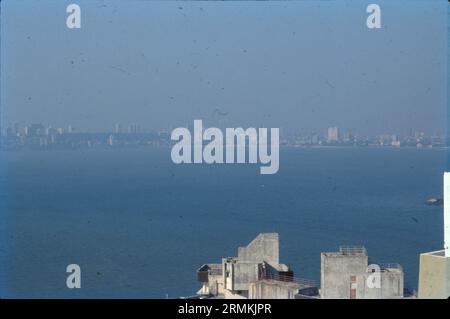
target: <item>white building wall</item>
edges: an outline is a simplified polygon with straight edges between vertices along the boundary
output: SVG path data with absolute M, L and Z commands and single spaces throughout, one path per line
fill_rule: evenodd
M 450 257 L 450 172 L 445 172 L 444 175 L 444 188 L 443 186 L 444 194 L 444 199 L 443 197 L 444 203 L 444 245 L 445 257 Z

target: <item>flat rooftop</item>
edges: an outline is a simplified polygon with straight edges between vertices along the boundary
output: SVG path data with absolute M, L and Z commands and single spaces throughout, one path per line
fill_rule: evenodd
M 363 246 L 340 246 L 338 252 L 326 252 L 322 253 L 323 255 L 332 257 L 345 256 L 367 256 L 367 251 L 365 247 Z
M 421 253 L 421 255 L 431 255 L 433 256 L 445 258 L 445 252 L 444 250 L 441 250 L 437 251 L 429 252 L 425 253 Z
M 272 279 L 261 279 L 254 283 L 262 283 L 267 285 L 289 287 L 295 289 L 302 289 L 306 288 L 317 287 L 317 286 L 314 281 L 310 280 L 306 280 L 303 282 L 297 280 L 293 281 L 288 281 Z

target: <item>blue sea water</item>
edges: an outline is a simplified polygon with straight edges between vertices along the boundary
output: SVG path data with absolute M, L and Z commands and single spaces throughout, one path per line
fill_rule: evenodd
M 130 149 L 7 152 L 2 154 L 1 188 L 0 295 L 6 297 L 106 297 L 171 298 L 195 293 L 200 286 L 196 281 L 196 269 L 205 262 L 220 262 L 221 257 L 237 255 L 237 246 L 245 245 L 261 232 L 278 232 L 280 236 L 280 259 L 294 269 L 296 276 L 320 280 L 320 252 L 337 250 L 340 244 L 361 244 L 367 246 L 370 262 L 398 262 L 404 266 L 406 287 L 417 289 L 419 253 L 442 249 L 442 208 L 423 204 L 429 196 L 442 196 L 442 175 L 445 165 L 445 151 L 437 149 L 325 148 L 281 148 L 280 171 L 274 175 L 260 175 L 258 165 L 176 165 L 171 162 L 169 148 L 134 148 Z M 66 265 L 78 263 L 82 270 L 82 288 L 69 290 L 66 286 Z

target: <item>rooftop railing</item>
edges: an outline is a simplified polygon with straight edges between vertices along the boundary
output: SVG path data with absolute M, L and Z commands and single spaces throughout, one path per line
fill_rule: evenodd
M 340 246 L 339 248 L 339 252 L 344 255 L 367 255 L 367 251 L 365 247 L 363 246 Z
M 317 287 L 316 282 L 313 280 L 295 277 L 291 276 L 275 274 L 265 274 L 259 279 L 270 280 L 292 283 L 297 284 L 302 286 L 302 288 L 311 287 Z
M 401 265 L 397 263 L 384 263 L 379 265 L 382 271 L 383 270 L 387 270 L 394 269 L 398 270 L 403 271 L 403 269 Z

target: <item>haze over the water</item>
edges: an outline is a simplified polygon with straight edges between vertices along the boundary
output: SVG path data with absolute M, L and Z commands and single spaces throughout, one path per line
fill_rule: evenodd
M 366 3 L 347 5 L 341 2 L 227 2 L 77 1 L 82 10 L 82 29 L 70 31 L 65 25 L 67 2 L 41 1 L 9 1 L 2 4 L 1 88 L 3 125 L 19 122 L 26 124 L 38 122 L 55 126 L 71 125 L 80 130 L 111 130 L 115 123 L 137 123 L 146 128 L 163 129 L 188 124 L 199 117 L 211 125 L 279 127 L 287 131 L 306 130 L 321 130 L 334 125 L 363 134 L 387 132 L 403 133 L 411 129 L 432 133 L 445 128 L 446 86 L 446 33 L 442 31 L 448 20 L 445 1 L 396 3 L 382 2 L 382 30 L 369 30 L 366 26 Z

